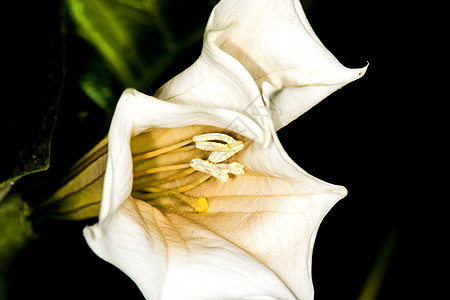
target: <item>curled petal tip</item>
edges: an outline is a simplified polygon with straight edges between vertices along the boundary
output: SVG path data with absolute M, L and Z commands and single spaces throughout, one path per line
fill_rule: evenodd
M 339 196 L 339 199 L 341 199 L 347 196 L 348 192 L 346 188 L 345 187 L 336 185 L 336 186 L 329 187 L 326 189 L 327 191 L 335 194 Z
M 368 60 L 366 66 L 360 69 L 359 74 L 358 72 L 359 77 L 362 77 L 366 72 L 368 68 L 369 64 Z
M 138 92 L 136 89 L 128 87 L 129 88 L 126 88 L 123 92 L 123 94 L 134 94 Z

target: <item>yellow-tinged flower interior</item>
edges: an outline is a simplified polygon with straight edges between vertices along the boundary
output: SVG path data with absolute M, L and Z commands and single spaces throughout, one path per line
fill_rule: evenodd
M 192 208 L 198 213 L 205 213 L 208 208 L 208 200 L 203 197 L 192 197 L 187 192 L 200 186 L 204 181 L 217 179 L 225 183 L 234 175 L 240 175 L 244 173 L 244 166 L 237 161 L 227 162 L 230 158 L 234 158 L 244 147 L 244 142 L 232 137 L 233 133 L 216 132 L 225 130 L 202 126 L 190 126 L 176 129 L 162 129 L 152 130 L 141 134 L 132 139 L 133 163 L 133 185 L 132 196 L 138 199 L 146 201 L 157 207 L 166 208 L 182 203 L 186 204 Z

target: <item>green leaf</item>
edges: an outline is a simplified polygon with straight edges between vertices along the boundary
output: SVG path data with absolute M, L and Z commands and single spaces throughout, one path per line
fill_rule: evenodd
M 146 90 L 177 56 L 194 43 L 200 40 L 212 7 L 215 1 L 149 0 L 134 1 L 120 0 L 103 1 L 99 0 L 66 0 L 68 10 L 76 26 L 77 32 L 95 48 L 101 56 L 110 70 L 121 84 L 125 87 L 132 87 L 142 90 Z
M 13 181 L 5 182 L 0 184 L 0 204 L 2 201 L 8 194 L 15 182 Z
M 382 284 L 392 256 L 396 246 L 397 240 L 397 231 L 395 230 L 388 234 L 382 246 L 371 271 L 362 289 L 358 300 L 376 300 L 382 286 Z
M 8 68 L 8 78 L 11 82 L 5 85 L 5 92 L 11 94 L 2 96 L 2 109 L 0 109 L 0 127 L 2 131 L 0 142 L 0 184 L 13 181 L 27 174 L 44 170 L 49 167 L 51 138 L 56 119 L 57 110 L 64 76 L 63 41 L 58 8 L 53 1 L 31 4 L 25 10 L 21 10 L 21 17 L 22 23 L 20 27 L 14 27 L 15 32 L 13 37 L 7 38 L 8 42 L 7 50 L 13 52 L 3 56 L 14 64 L 12 68 Z M 45 10 L 45 15 L 39 14 L 40 9 Z
M 87 72 L 79 78 L 79 84 L 81 88 L 89 98 L 109 115 L 112 115 L 116 104 L 117 99 L 115 97 L 113 86 L 113 79 L 111 75 L 108 71 L 106 67 L 96 58 L 92 57 L 89 63 Z
M 8 272 L 17 255 L 35 238 L 35 235 L 31 223 L 27 218 L 30 214 L 30 210 L 28 206 L 16 193 L 8 196 L 3 202 L 0 202 L 0 299 L 5 299 L 9 283 Z

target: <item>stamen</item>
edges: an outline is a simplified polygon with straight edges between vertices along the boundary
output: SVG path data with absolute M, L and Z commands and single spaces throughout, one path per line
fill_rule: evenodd
M 230 144 L 226 144 L 214 142 L 206 141 L 199 141 L 201 142 L 196 142 L 196 148 L 207 151 L 222 151 L 226 152 L 227 151 L 231 151 L 231 145 L 233 145 L 237 143 Z
M 190 168 L 180 172 L 179 172 L 171 176 L 162 179 L 156 180 L 146 180 L 148 181 L 141 180 L 141 182 L 140 183 L 138 179 L 138 182 L 134 181 L 134 183 L 133 188 L 136 189 L 147 186 L 157 186 L 174 180 L 182 178 L 191 174 L 197 171 L 191 168 Z
M 134 162 L 154 157 L 158 156 L 165 153 L 173 151 L 186 145 L 192 142 L 192 138 L 169 146 L 152 151 L 136 155 L 133 158 L 133 162 Z
M 244 143 L 240 141 L 239 140 L 236 144 L 229 145 L 229 150 L 227 151 L 214 151 L 209 155 L 208 160 L 214 163 L 219 163 L 226 160 L 232 156 L 236 154 L 243 149 L 244 145 Z
M 217 164 L 217 166 L 223 170 L 228 173 L 231 173 L 235 175 L 240 175 L 244 174 L 244 165 L 237 162 L 233 162 L 229 164 Z
M 149 192 L 147 199 L 158 198 L 156 197 L 164 196 L 165 193 L 183 193 L 192 189 L 199 185 L 211 177 L 210 176 L 209 174 L 203 176 L 192 182 L 183 186 L 178 187 L 173 189 L 166 190 L 161 188 L 153 187 L 147 187 L 140 190 L 140 192 Z
M 134 172 L 134 176 L 135 178 L 147 175 L 161 172 L 170 171 L 188 168 L 190 167 L 190 164 L 177 164 L 179 165 L 174 165 L 164 166 L 160 167 L 152 168 L 142 171 Z
M 180 148 L 176 149 L 172 151 L 169 152 L 171 153 L 176 153 L 185 152 L 196 149 L 196 146 L 194 145 L 187 145 L 189 146 L 184 146 Z
M 227 182 L 229 178 L 228 173 L 217 166 L 217 165 L 205 160 L 195 158 L 191 160 L 190 165 L 193 169 L 197 170 L 210 175 L 222 181 L 223 182 Z
M 195 136 L 191 139 L 186 140 L 160 149 L 134 155 L 133 160 L 135 167 L 143 163 L 148 159 L 156 157 L 163 154 L 185 152 L 197 149 L 211 152 L 207 160 L 197 158 L 193 158 L 189 164 L 179 164 L 156 167 L 134 172 L 133 196 L 145 201 L 156 201 L 155 199 L 163 197 L 174 197 L 184 202 L 193 208 L 197 213 L 203 213 L 207 211 L 208 207 L 208 202 L 206 198 L 202 197 L 195 197 L 183 194 L 201 184 L 212 176 L 226 183 L 229 179 L 229 174 L 239 175 L 244 174 L 244 165 L 237 162 L 228 163 L 222 163 L 239 152 L 244 148 L 244 142 L 236 140 L 227 134 L 217 133 L 209 133 Z M 204 173 L 204 175 L 187 184 L 174 188 L 169 188 L 177 185 L 178 179 L 182 179 L 182 182 L 186 182 L 185 178 L 193 178 L 189 176 L 196 171 Z M 150 174 L 152 174 L 177 170 L 183 170 L 165 177 L 158 176 L 159 180 Z M 199 151 L 192 153 L 192 156 Z M 136 169 L 143 169 L 142 166 Z M 185 154 L 189 157 L 191 154 Z
M 226 160 L 237 153 L 243 149 L 244 145 L 243 141 L 237 141 L 231 137 L 225 134 L 214 133 L 210 134 L 203 134 L 205 135 L 194 136 L 192 140 L 195 142 L 197 148 L 202 150 L 209 151 L 213 151 L 209 156 L 208 160 L 214 163 L 219 163 Z M 226 144 L 214 142 L 211 141 L 216 140 L 226 142 Z
M 215 140 L 222 141 L 228 144 L 231 144 L 236 142 L 236 140 L 230 136 L 225 134 L 219 133 L 207 133 L 209 134 L 205 134 L 194 136 L 192 139 L 193 141 L 197 143 L 197 142 L 206 141 L 211 141 Z
M 244 165 L 237 162 L 233 162 L 229 164 L 217 164 L 207 161 L 199 159 L 193 159 L 191 162 L 191 167 L 196 170 L 210 175 L 217 178 L 223 182 L 227 182 L 229 179 L 228 173 L 234 174 L 236 175 L 240 175 L 244 174 Z

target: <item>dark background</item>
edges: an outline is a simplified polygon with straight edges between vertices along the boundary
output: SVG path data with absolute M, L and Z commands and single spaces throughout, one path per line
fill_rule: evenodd
M 343 65 L 353 68 L 362 67 L 369 61 L 370 65 L 364 77 L 336 92 L 279 132 L 279 137 L 287 152 L 304 170 L 325 181 L 346 186 L 350 194 L 334 206 L 322 223 L 315 243 L 312 268 L 316 299 L 357 299 L 366 280 L 387 238 L 393 250 L 378 299 L 406 299 L 411 293 L 418 299 L 425 283 L 416 284 L 424 275 L 419 271 L 425 263 L 424 256 L 414 242 L 418 236 L 426 240 L 413 211 L 418 192 L 411 193 L 411 187 L 422 184 L 412 176 L 416 170 L 410 160 L 419 158 L 412 151 L 421 132 L 421 119 L 414 119 L 415 99 L 420 98 L 418 87 L 411 90 L 410 76 L 417 72 L 417 67 L 410 64 L 413 53 L 417 48 L 417 23 L 408 8 L 375 1 L 339 1 L 315 0 L 306 14 L 318 37 Z M 101 260 L 89 249 L 82 235 L 82 228 L 97 221 L 90 220 L 81 222 L 48 222 L 35 227 L 39 237 L 18 257 L 13 270 L 9 299 L 45 298 L 50 299 L 138 299 L 142 297 L 132 281 L 118 269 Z M 106 134 L 111 116 L 93 103 L 77 86 L 77 78 L 85 69 L 93 49 L 72 31 L 69 23 L 63 42 L 66 60 L 64 86 L 60 103 L 57 107 L 57 122 L 53 133 L 50 169 L 42 173 L 30 175 L 18 182 L 16 190 L 40 180 L 47 180 L 44 191 L 85 152 Z M 12 8 L 20 14 L 21 28 L 9 45 L 14 55 L 14 65 L 11 69 L 15 96 L 38 97 L 41 85 L 32 71 L 37 68 L 48 68 L 51 63 L 42 66 L 41 56 L 49 57 L 49 47 L 54 50 L 54 63 L 58 65 L 59 38 L 54 38 L 55 44 L 45 45 L 39 37 L 46 36 L 59 21 L 58 0 Z M 189 66 L 200 55 L 201 43 L 197 43 L 185 52 L 147 91 L 150 95 L 163 83 Z M 18 111 L 33 115 L 34 108 L 13 107 Z M 122 87 L 116 82 L 116 93 L 120 94 Z

